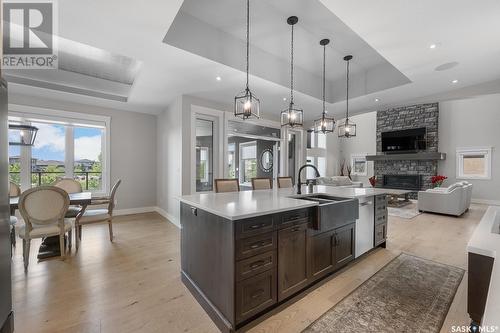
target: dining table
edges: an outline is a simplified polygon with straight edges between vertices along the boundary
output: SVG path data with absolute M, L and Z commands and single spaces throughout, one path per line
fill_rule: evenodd
M 44 259 L 61 256 L 60 255 L 59 236 L 53 236 L 49 237 L 45 237 L 42 242 L 40 246 L 38 255 L 38 259 Z M 82 211 L 84 213 L 87 207 L 92 203 L 92 196 L 91 192 L 81 192 L 79 193 L 70 193 L 69 196 L 70 201 L 70 205 L 75 206 L 80 206 Z M 19 197 L 11 197 L 9 201 L 11 213 L 12 216 L 19 207 Z

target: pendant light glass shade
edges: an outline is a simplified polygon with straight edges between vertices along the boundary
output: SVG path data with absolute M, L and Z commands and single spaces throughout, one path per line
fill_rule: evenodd
M 287 19 L 287 23 L 291 26 L 291 70 L 290 99 L 289 107 L 281 112 L 281 126 L 295 127 L 299 127 L 303 126 L 304 117 L 302 108 L 297 108 L 294 104 L 293 88 L 294 76 L 294 30 L 294 26 L 298 21 L 298 17 L 292 16 Z
M 346 62 L 346 118 L 344 123 L 339 126 L 338 137 L 343 137 L 348 138 L 356 136 L 356 124 L 349 120 L 349 62 L 353 57 L 352 55 L 348 55 L 343 58 Z
M 250 0 L 247 0 L 246 33 L 246 85 L 245 90 L 240 93 L 235 97 L 234 114 L 235 116 L 243 119 L 256 118 L 260 118 L 260 102 L 258 98 L 253 94 L 249 88 L 249 55 L 250 45 L 249 41 L 250 31 Z
M 33 146 L 35 141 L 38 129 L 37 127 L 27 125 L 9 124 L 9 145 L 20 146 Z
M 316 133 L 321 133 L 325 134 L 329 133 L 333 133 L 335 128 L 335 122 L 334 118 L 327 117 L 326 105 L 326 92 L 325 94 L 326 88 L 326 45 L 328 45 L 330 41 L 329 39 L 322 39 L 319 44 L 323 46 L 323 100 L 322 98 L 323 103 L 322 114 L 321 118 L 314 121 L 314 125 L 313 130 Z

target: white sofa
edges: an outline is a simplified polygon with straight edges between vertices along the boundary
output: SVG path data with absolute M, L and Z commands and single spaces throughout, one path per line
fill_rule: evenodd
M 321 185 L 338 187 L 342 188 L 363 187 L 363 183 L 361 182 L 355 182 L 350 179 L 346 176 L 334 176 L 332 177 L 320 177 L 316 178 L 316 185 Z
M 459 216 L 466 212 L 469 208 L 471 203 L 472 189 L 472 184 L 465 182 L 458 182 L 446 188 L 436 188 L 418 192 L 418 211 L 429 212 Z

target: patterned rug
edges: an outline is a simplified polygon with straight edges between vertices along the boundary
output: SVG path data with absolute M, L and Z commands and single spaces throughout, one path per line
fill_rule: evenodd
M 439 332 L 465 271 L 459 268 L 438 263 L 403 253 L 393 260 L 336 305 L 329 310 L 302 332 L 306 333 L 349 332 L 361 333 L 366 332 L 422 333 Z

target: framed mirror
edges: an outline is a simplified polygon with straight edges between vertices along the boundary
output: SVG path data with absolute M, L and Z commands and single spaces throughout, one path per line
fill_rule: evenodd
M 263 172 L 271 172 L 273 167 L 273 154 L 272 150 L 268 149 L 265 149 L 262 153 L 260 157 L 260 166 Z

